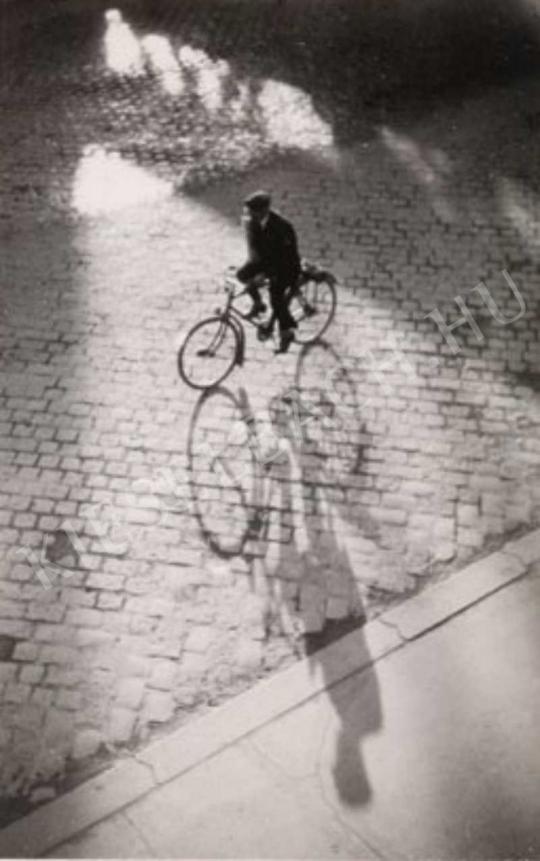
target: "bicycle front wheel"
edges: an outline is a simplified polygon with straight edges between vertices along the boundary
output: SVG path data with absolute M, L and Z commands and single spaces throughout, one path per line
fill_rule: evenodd
M 187 385 L 195 389 L 203 390 L 212 388 L 221 382 L 229 375 L 237 361 L 239 350 L 239 336 L 234 327 L 228 320 L 215 316 L 203 320 L 196 324 L 188 333 L 178 353 L 178 369 L 181 377 Z
M 187 447 L 189 484 L 192 503 L 192 511 L 195 515 L 202 535 L 213 552 L 223 557 L 231 557 L 242 554 L 253 528 L 256 511 L 255 496 L 259 479 L 252 438 L 253 430 L 247 422 L 245 412 L 239 398 L 223 387 L 215 387 L 200 395 L 191 419 Z
M 335 285 L 329 280 L 316 281 L 311 280 L 304 283 L 293 296 L 290 302 L 290 311 L 297 323 L 297 328 L 295 334 L 297 342 L 304 345 L 313 343 L 322 337 L 332 321 L 334 316 L 337 302 Z

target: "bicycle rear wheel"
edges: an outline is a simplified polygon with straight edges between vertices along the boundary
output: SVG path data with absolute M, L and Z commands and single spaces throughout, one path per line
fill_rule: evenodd
M 295 340 L 301 344 L 310 344 L 320 339 L 329 326 L 334 317 L 337 301 L 335 285 L 329 280 L 309 280 L 300 287 L 291 298 L 289 307 L 292 315 L 297 323 L 296 336 Z
M 181 377 L 188 386 L 201 390 L 212 388 L 221 382 L 229 375 L 237 361 L 239 353 L 239 337 L 235 328 L 228 320 L 221 317 L 215 316 L 203 320 L 196 324 L 188 333 L 178 353 L 178 369 Z

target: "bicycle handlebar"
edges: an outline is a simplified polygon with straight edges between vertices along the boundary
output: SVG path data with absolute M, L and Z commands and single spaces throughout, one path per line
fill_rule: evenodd
M 247 285 L 237 277 L 237 266 L 230 266 L 225 270 L 224 287 L 226 293 L 232 294 L 233 298 L 237 298 L 247 292 Z M 237 288 L 239 292 L 236 292 Z

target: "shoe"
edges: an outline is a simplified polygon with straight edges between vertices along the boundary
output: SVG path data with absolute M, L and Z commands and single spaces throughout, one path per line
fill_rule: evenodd
M 267 307 L 266 304 L 261 302 L 261 303 L 255 303 L 246 316 L 247 319 L 251 320 L 259 316 L 265 312 Z
M 273 331 L 273 324 L 261 324 L 258 326 L 257 335 L 259 341 L 265 341 L 272 337 Z
M 289 329 L 282 332 L 281 334 L 280 343 L 279 347 L 274 351 L 277 353 L 286 353 L 291 345 L 295 339 L 294 331 Z

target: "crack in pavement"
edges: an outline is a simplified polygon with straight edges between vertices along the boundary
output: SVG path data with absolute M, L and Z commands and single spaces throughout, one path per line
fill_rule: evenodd
M 364 845 L 372 852 L 374 856 L 383 860 L 387 857 L 377 848 L 375 840 L 371 834 L 367 837 L 344 818 L 340 807 L 332 800 L 327 791 L 323 775 L 323 768 L 322 761 L 323 749 L 326 745 L 331 728 L 331 720 L 334 716 L 330 714 L 322 737 L 317 758 L 315 775 L 319 789 L 320 798 L 323 804 L 341 828 L 348 836 L 360 841 Z
M 132 827 L 135 832 L 148 852 L 148 857 L 155 857 L 157 852 L 157 851 L 149 841 L 144 833 L 140 828 L 137 823 L 130 815 L 127 808 L 120 812 L 121 817 L 126 821 L 128 825 Z
M 377 617 L 376 621 L 380 623 L 387 628 L 396 632 L 401 640 L 401 644 L 404 645 L 412 640 L 406 637 L 402 632 L 400 628 L 397 624 L 387 620 L 382 616 Z
M 291 773 L 279 760 L 275 758 L 265 750 L 252 738 L 247 737 L 240 743 L 253 753 L 265 764 L 271 766 L 274 771 L 278 772 L 280 776 L 295 782 L 301 782 L 310 777 L 314 777 L 316 773 L 315 768 L 307 771 L 300 775 Z
M 280 778 L 294 783 L 303 785 L 306 796 L 308 810 L 312 810 L 313 802 L 309 797 L 313 794 L 319 799 L 323 806 L 331 815 L 332 820 L 347 839 L 355 844 L 359 842 L 370 850 L 374 856 L 384 860 L 385 856 L 376 849 L 372 838 L 367 839 L 349 823 L 344 819 L 338 807 L 328 798 L 321 775 L 323 751 L 336 717 L 334 711 L 329 711 L 323 722 L 314 760 L 314 766 L 300 775 L 293 774 L 279 761 L 265 750 L 252 738 L 246 738 L 242 741 L 242 745 L 259 759 L 263 765 L 270 768 Z
M 520 564 L 521 570 L 516 572 L 512 577 L 504 582 L 494 585 L 476 597 L 466 601 L 459 607 L 454 610 L 449 610 L 444 616 L 434 619 L 431 623 L 427 623 L 419 630 L 410 636 L 405 634 L 398 623 L 391 621 L 382 614 L 375 619 L 388 629 L 396 632 L 402 642 L 399 648 L 422 637 L 476 606 L 488 598 L 509 587 L 528 576 L 531 576 L 531 570 L 537 562 L 528 564 L 519 554 L 501 550 L 501 554 L 509 559 Z
M 154 765 L 150 762 L 143 758 L 143 752 L 139 753 L 134 753 L 133 758 L 137 763 L 145 767 L 150 773 L 154 787 L 152 788 L 157 788 L 165 783 L 160 780 L 156 772 Z

